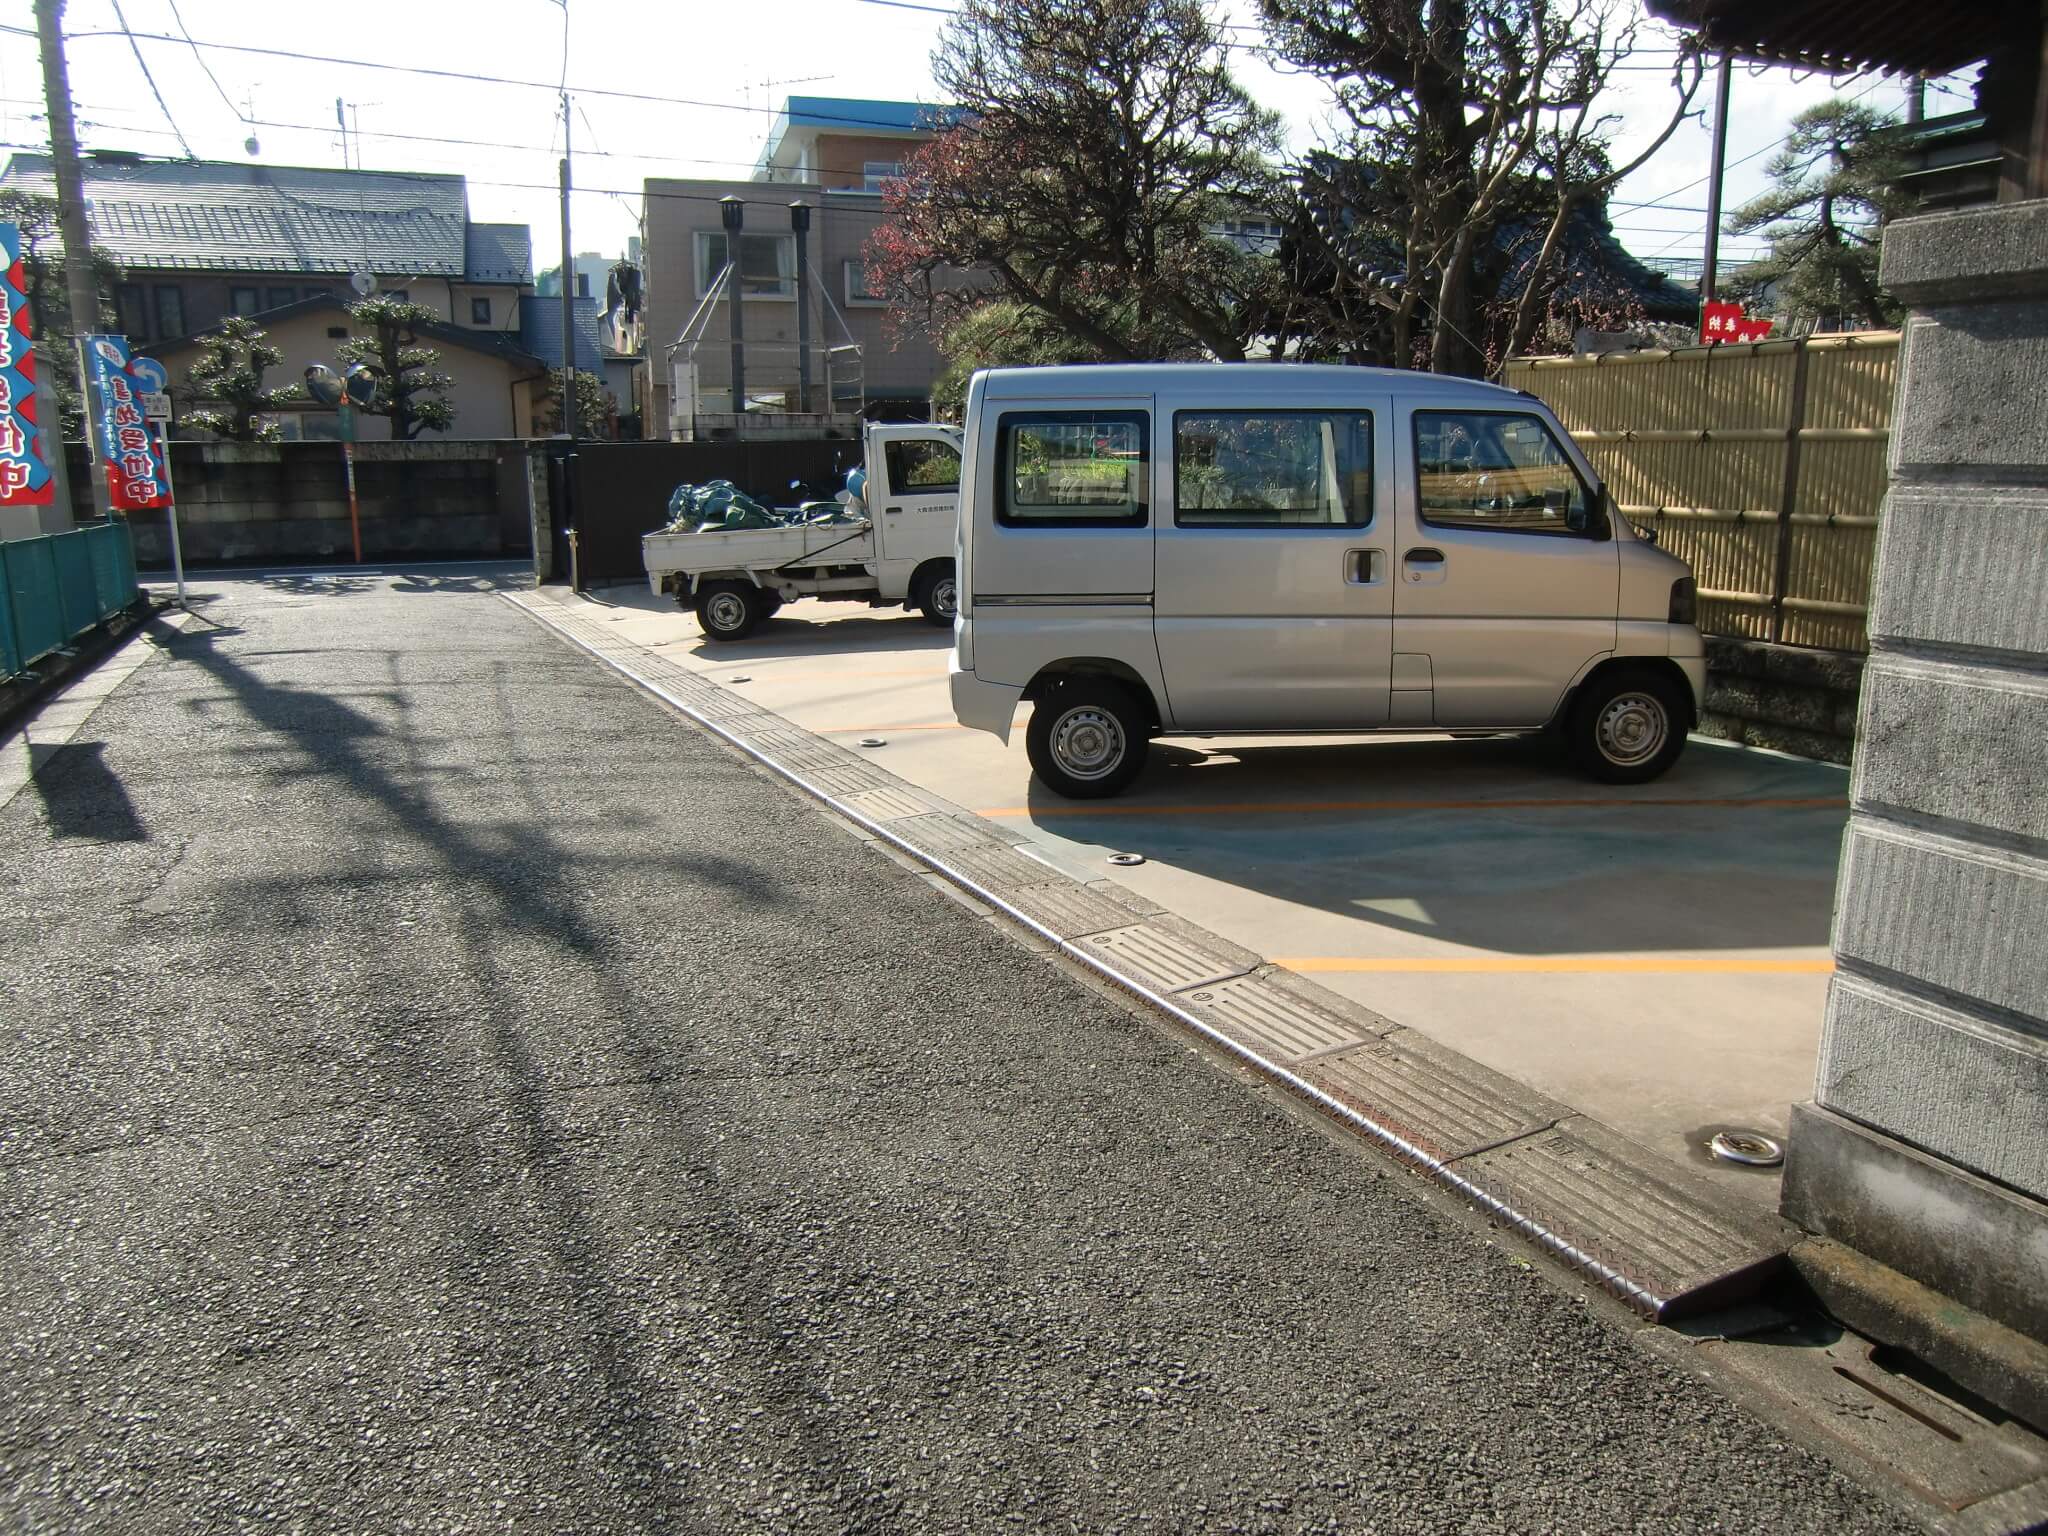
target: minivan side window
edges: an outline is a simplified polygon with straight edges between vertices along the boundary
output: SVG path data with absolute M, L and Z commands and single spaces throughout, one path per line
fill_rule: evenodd
M 998 470 L 997 523 L 1012 527 L 1140 527 L 1149 520 L 1149 413 L 1138 411 L 1008 411 L 998 419 Z
M 1174 418 L 1176 526 L 1248 528 L 1366 526 L 1372 522 L 1372 418 L 1363 412 L 1270 411 L 1266 412 L 1179 412 Z
M 950 493 L 958 490 L 960 453 L 948 444 L 930 439 L 906 439 L 888 442 L 885 446 L 885 458 L 890 492 L 897 495 Z
M 1543 419 L 1531 413 L 1417 410 L 1413 414 L 1419 512 L 1423 522 L 1434 526 L 1531 534 L 1569 535 L 1605 539 L 1609 532 L 1582 479 Z

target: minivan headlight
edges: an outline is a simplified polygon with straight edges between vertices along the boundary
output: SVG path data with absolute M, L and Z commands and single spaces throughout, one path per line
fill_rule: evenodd
M 1691 576 L 1675 580 L 1670 591 L 1668 622 L 1672 624 L 1692 625 L 1696 623 L 1697 609 L 1697 590 L 1695 581 Z

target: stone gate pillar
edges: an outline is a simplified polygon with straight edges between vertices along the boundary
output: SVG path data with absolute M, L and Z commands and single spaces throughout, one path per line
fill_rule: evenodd
M 1897 221 L 1884 234 L 1883 284 L 1908 305 L 1891 452 L 1891 478 L 1878 545 L 1849 825 L 1841 863 L 1833 941 L 1837 967 L 1829 998 L 1813 1103 L 1794 1108 L 1783 1200 L 1785 1214 L 2036 1340 L 2048 1340 L 2048 201 L 2026 201 Z

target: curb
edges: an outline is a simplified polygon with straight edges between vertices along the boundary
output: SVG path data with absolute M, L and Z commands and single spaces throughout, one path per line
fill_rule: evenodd
M 1755 1295 L 1784 1270 L 1787 1252 L 1805 1234 L 1726 1195 L 1696 1174 L 1630 1142 L 1608 1127 L 1145 902 L 1110 881 L 1078 881 L 1021 851 L 1026 840 L 895 776 L 873 762 L 569 612 L 570 604 L 528 593 L 499 593 L 503 600 L 867 833 L 903 853 L 1058 951 L 1162 1014 L 1657 1322 L 1709 1310 Z
M 145 595 L 138 597 L 135 603 L 109 616 L 68 646 L 43 657 L 19 674 L 0 682 L 0 732 L 9 732 L 41 705 L 80 676 L 86 675 L 140 632 L 150 619 L 171 605 Z

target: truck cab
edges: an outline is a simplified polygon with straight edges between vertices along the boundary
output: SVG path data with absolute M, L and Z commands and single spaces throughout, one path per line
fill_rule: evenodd
M 1475 381 L 1393 370 L 1286 365 L 1192 364 L 995 370 L 976 375 L 968 393 L 952 696 L 958 720 L 1006 738 L 1019 701 L 1035 704 L 1026 744 L 1038 779 L 1071 798 L 1116 794 L 1137 776 L 1152 736 L 1330 732 L 1560 732 L 1587 773 L 1610 782 L 1639 782 L 1667 770 L 1696 720 L 1706 674 L 1690 573 L 1619 518 L 1591 466 L 1540 400 Z

